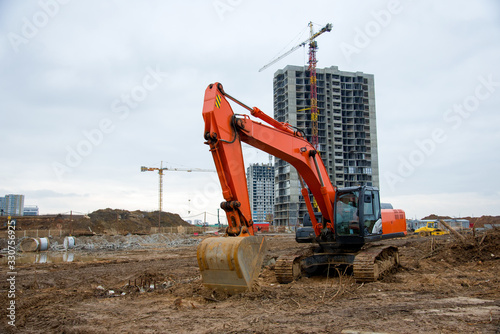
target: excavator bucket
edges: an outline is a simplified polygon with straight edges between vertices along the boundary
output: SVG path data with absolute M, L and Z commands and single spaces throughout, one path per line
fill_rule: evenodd
M 259 274 L 267 247 L 265 239 L 261 236 L 248 236 L 246 237 L 218 237 L 208 238 L 202 241 L 197 250 L 197 257 L 199 266 L 202 276 L 202 281 L 205 287 L 212 289 L 225 291 L 229 293 L 236 293 L 243 292 L 251 288 L 255 280 Z

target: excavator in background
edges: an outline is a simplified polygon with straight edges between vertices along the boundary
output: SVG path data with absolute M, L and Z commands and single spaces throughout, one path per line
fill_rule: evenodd
M 275 266 L 275 274 L 279 283 L 288 283 L 299 278 L 303 270 L 310 273 L 326 266 L 346 265 L 352 267 L 356 281 L 363 282 L 375 281 L 380 275 L 399 264 L 398 250 L 395 246 L 373 245 L 374 242 L 406 235 L 406 221 L 404 211 L 396 209 L 381 209 L 379 189 L 369 186 L 338 188 L 332 185 L 322 160 L 313 145 L 307 141 L 303 132 L 287 123 L 279 122 L 255 107 L 251 108 L 226 93 L 220 83 L 209 84 L 206 90 L 202 114 L 205 122 L 204 137 L 210 148 L 218 174 L 224 200 L 220 206 L 226 213 L 228 224 L 225 236 L 205 239 L 197 248 L 197 257 L 204 287 L 235 293 L 251 289 L 260 272 L 266 250 L 266 238 L 254 234 L 241 142 L 243 142 L 288 162 L 297 170 L 308 212 L 303 220 L 310 221 L 313 234 L 305 240 L 315 245 L 312 255 L 294 255 L 278 257 Z M 266 123 L 254 121 L 246 114 L 234 114 L 228 99 L 250 111 L 251 115 Z M 320 211 L 315 213 L 310 197 L 311 193 Z

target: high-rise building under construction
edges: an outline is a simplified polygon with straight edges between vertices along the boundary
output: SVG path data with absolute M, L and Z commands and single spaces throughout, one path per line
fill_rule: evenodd
M 251 209 L 254 222 L 259 222 L 272 221 L 274 200 L 274 179 L 275 175 L 274 166 L 271 164 L 251 164 L 247 169 L 247 182 Z
M 333 185 L 340 187 L 363 185 L 379 186 L 374 79 L 373 75 L 360 72 L 339 71 L 336 65 L 328 68 L 316 69 L 317 103 L 318 112 L 317 125 L 317 148 L 326 167 Z M 304 132 L 308 140 L 312 142 L 312 133 L 310 107 L 310 76 L 307 67 L 295 66 L 287 66 L 274 74 L 274 118 L 281 122 L 286 122 Z M 275 194 L 274 221 L 276 225 L 295 225 L 301 223 L 303 216 L 307 211 L 300 191 L 301 187 L 296 170 L 286 162 L 276 158 L 275 169 Z

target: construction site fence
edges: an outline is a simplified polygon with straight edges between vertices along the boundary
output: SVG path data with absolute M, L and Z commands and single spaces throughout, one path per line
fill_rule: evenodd
M 58 237 L 86 235 L 92 235 L 88 231 L 68 230 L 62 229 L 36 229 L 34 230 L 17 230 L 15 234 L 17 238 L 29 237 L 33 238 L 50 237 Z M 203 230 L 203 228 L 197 227 L 187 227 L 180 226 L 176 227 L 163 227 L 159 228 L 157 227 L 153 228 L 149 231 L 139 231 L 131 234 L 155 234 L 159 233 L 172 234 L 174 233 L 179 234 L 201 234 L 209 230 L 207 229 Z M 8 238 L 8 231 L 0 231 L 0 238 Z M 108 234 L 114 234 L 113 232 Z
M 190 227 L 181 226 L 177 227 L 151 227 L 151 233 L 175 233 L 192 234 L 199 233 L 197 234 L 208 233 L 212 233 L 220 231 L 223 233 L 227 226 L 223 226 L 219 227 L 215 226 L 201 227 L 196 226 Z M 290 233 L 295 231 L 295 227 L 291 226 L 269 226 L 261 229 L 260 233 Z M 260 231 L 254 230 L 258 233 Z
M 16 238 L 29 237 L 33 238 L 50 237 L 63 237 L 67 236 L 74 235 L 71 230 L 55 229 L 38 229 L 34 230 L 17 230 L 15 234 Z M 0 238 L 8 238 L 8 231 L 0 231 Z
M 151 227 L 150 232 L 150 234 L 155 234 L 159 233 L 168 234 L 176 233 L 183 234 L 201 234 L 205 232 L 213 230 L 213 229 L 208 228 L 204 227 L 192 226 L 177 226 L 173 227 Z
M 89 235 L 93 235 L 88 231 L 69 230 L 61 229 L 35 229 L 33 230 L 16 230 L 15 236 L 18 238 L 28 237 L 32 238 L 55 237 L 76 236 Z M 0 238 L 8 238 L 8 231 L 0 231 Z

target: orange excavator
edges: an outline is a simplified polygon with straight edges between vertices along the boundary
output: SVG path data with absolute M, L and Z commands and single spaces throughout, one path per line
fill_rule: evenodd
M 198 245 L 197 257 L 203 283 L 206 287 L 231 292 L 239 292 L 251 289 L 260 272 L 266 250 L 265 238 L 254 233 L 241 144 L 243 142 L 288 162 L 297 170 L 308 212 L 303 221 L 310 221 L 312 237 L 306 240 L 315 244 L 313 255 L 291 255 L 278 258 L 275 265 L 276 279 L 281 283 L 288 283 L 300 277 L 303 271 L 312 273 L 326 266 L 346 265 L 353 268 L 355 280 L 362 282 L 374 281 L 383 273 L 398 265 L 399 260 L 397 247 L 373 243 L 389 238 L 406 236 L 406 221 L 403 210 L 381 209 L 378 188 L 367 186 L 339 188 L 332 185 L 325 167 L 317 151 L 305 138 L 303 132 L 286 123 L 279 122 L 255 107 L 251 108 L 226 93 L 220 83 L 213 83 L 206 89 L 203 108 L 203 116 L 205 124 L 204 137 L 210 148 L 218 174 L 224 199 L 220 206 L 226 213 L 228 224 L 225 236 L 208 238 Z M 234 114 L 228 99 L 250 111 L 251 115 L 267 124 L 255 121 L 245 114 Z M 313 195 L 320 212 L 315 212 L 308 193 Z

